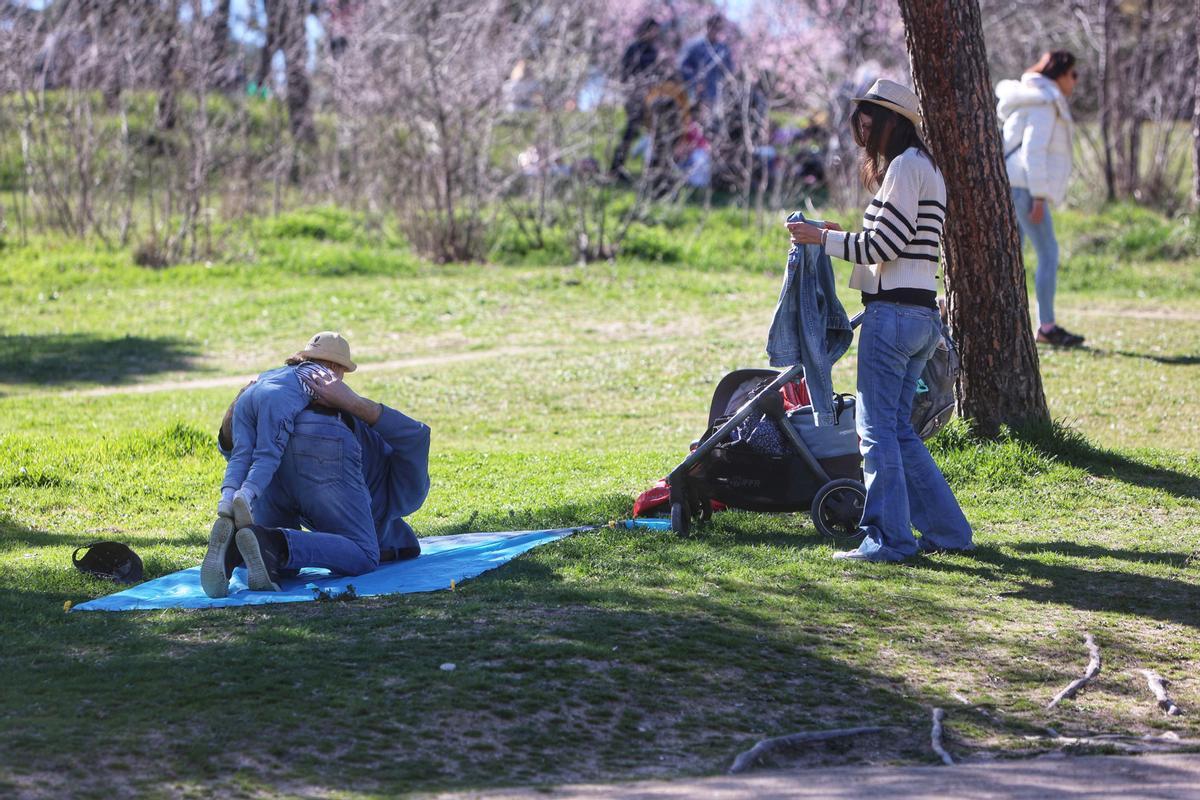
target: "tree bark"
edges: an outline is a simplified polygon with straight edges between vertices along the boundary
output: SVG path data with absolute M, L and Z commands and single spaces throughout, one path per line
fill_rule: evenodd
M 1192 205 L 1195 210 L 1200 211 L 1200 0 L 1195 0 L 1194 9 L 1194 22 L 1197 54 L 1196 66 L 1194 71 L 1193 122 L 1193 170 Z
M 947 220 L 943 248 L 951 323 L 961 348 L 962 368 L 959 384 L 959 411 L 980 435 L 997 436 L 1001 425 L 1021 425 L 1049 420 L 1030 319 L 1024 269 L 1014 210 L 1005 166 L 977 0 L 899 0 L 913 77 L 923 112 L 927 140 L 947 184 Z
M 258 70 L 255 77 L 255 83 L 261 89 L 266 83 L 270 76 L 272 60 L 278 45 L 280 26 L 279 22 L 283 3 L 279 0 L 264 0 L 263 5 L 264 18 L 263 23 L 264 44 L 260 52 L 260 58 Z
M 161 130 L 174 130 L 177 121 L 176 70 L 178 59 L 179 11 L 179 0 L 172 0 L 162 12 L 150 11 L 158 17 L 153 20 L 154 27 L 162 38 L 162 50 L 158 71 L 161 79 L 156 114 L 156 125 Z
M 281 44 L 286 64 L 286 101 L 292 138 L 298 144 L 311 144 L 316 142 L 310 107 L 311 88 L 307 67 L 307 39 L 305 25 L 309 0 L 288 0 L 277 5 L 282 12 L 280 20 Z
M 211 43 L 210 41 L 212 71 L 217 80 L 222 82 L 225 78 L 224 73 L 226 65 L 230 35 L 231 0 L 217 0 L 212 16 L 211 35 Z
M 1102 144 L 1104 153 L 1104 170 L 1107 202 L 1113 202 L 1116 197 L 1116 183 L 1113 159 L 1113 119 L 1115 102 L 1112 76 L 1116 67 L 1116 41 L 1113 26 L 1115 15 L 1114 0 L 1103 0 L 1102 21 L 1102 45 L 1099 81 L 1100 85 L 1100 124 Z

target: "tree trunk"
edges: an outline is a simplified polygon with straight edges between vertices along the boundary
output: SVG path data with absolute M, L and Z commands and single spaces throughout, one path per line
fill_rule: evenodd
M 264 18 L 263 25 L 264 43 L 260 53 L 259 67 L 255 77 L 255 84 L 261 90 L 266 84 L 270 76 L 272 60 L 278 44 L 280 26 L 279 19 L 282 12 L 282 2 L 278 0 L 264 0 L 263 4 Z
M 1193 115 L 1193 169 L 1194 167 L 1192 194 L 1192 203 L 1195 210 L 1200 211 L 1200 0 L 1195 0 L 1194 21 L 1197 55 L 1196 66 L 1194 70 Z
M 947 221 L 943 247 L 951 323 L 961 349 L 962 369 L 959 385 L 959 411 L 980 435 L 995 436 L 1002 424 L 1018 425 L 1049 420 L 1029 313 L 1025 277 L 1014 209 L 1005 167 L 977 0 L 899 0 L 915 86 L 922 105 L 927 140 L 947 184 Z
M 162 51 L 158 70 L 161 82 L 156 114 L 156 125 L 161 130 L 174 130 L 177 120 L 176 71 L 178 59 L 179 11 L 179 0 L 172 0 L 161 14 L 160 18 L 154 20 L 154 26 L 158 31 L 162 39 Z
M 1101 137 L 1104 154 L 1104 170 L 1107 202 L 1113 202 L 1116 197 L 1116 184 L 1113 160 L 1113 137 L 1112 132 L 1115 101 L 1112 76 L 1116 67 L 1116 40 L 1113 25 L 1115 15 L 1114 0 L 1103 0 L 1102 21 L 1102 43 L 1100 73 L 1100 121 Z
M 226 67 L 230 34 L 230 21 L 232 0 L 217 0 L 212 16 L 210 49 L 211 53 L 211 67 L 212 81 L 220 85 L 227 83 Z
M 1155 55 L 1150 46 L 1145 44 L 1134 49 L 1129 58 L 1129 79 L 1123 82 L 1127 90 L 1128 103 L 1122 115 L 1127 121 L 1129 128 L 1125 172 L 1125 196 L 1136 200 L 1141 197 L 1142 175 L 1140 169 L 1142 146 L 1143 124 L 1148 118 L 1143 103 L 1143 96 L 1150 88 L 1150 72 Z M 1142 0 L 1141 8 L 1137 14 L 1135 42 L 1150 42 L 1153 31 L 1154 0 Z
M 278 5 L 282 13 L 280 20 L 281 48 L 284 53 L 286 64 L 286 101 L 292 138 L 298 144 L 311 144 L 315 142 L 315 132 L 313 127 L 310 106 L 311 87 L 307 67 L 307 38 L 305 28 L 308 0 L 289 0 Z

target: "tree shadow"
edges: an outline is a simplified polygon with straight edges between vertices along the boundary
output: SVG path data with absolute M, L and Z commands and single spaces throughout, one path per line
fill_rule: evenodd
M 236 787 L 249 792 L 283 783 L 325 790 L 367 784 L 379 794 L 718 772 L 758 739 L 799 730 L 883 723 L 892 727 L 884 737 L 852 742 L 849 753 L 830 752 L 826 759 L 919 761 L 928 757 L 921 743 L 936 690 L 838 656 L 815 618 L 792 622 L 730 596 L 664 590 L 662 574 L 696 568 L 706 543 L 808 547 L 825 541 L 806 527 L 775 532 L 749 515 L 730 516 L 681 548 L 670 533 L 620 530 L 564 539 L 545 558 L 519 558 L 450 592 L 193 612 L 62 613 L 63 603 L 99 591 L 89 580 L 34 561 L 19 584 L 0 591 L 0 614 L 7 646 L 0 651 L 0 672 L 9 677 L 0 717 L 24 720 L 22 725 L 0 727 L 0 773 L 63 774 L 83 791 L 101 791 L 117 773 L 135 775 L 131 788 L 149 794 L 179 782 Z M 1125 610 L 1197 626 L 1194 588 L 1176 582 L 1039 562 L 982 547 L 974 559 L 923 559 L 917 568 L 966 571 L 1019 588 L 1016 597 L 1099 610 Z M 836 611 L 835 617 L 870 620 L 877 598 L 840 592 L 836 584 L 805 585 L 805 600 Z M 547 505 L 523 523 L 546 528 L 629 499 L 613 494 L 582 504 Z M 620 579 L 563 579 L 575 569 L 614 558 L 628 545 L 656 555 L 621 565 Z M 63 545 L 65 537 L 0 518 L 0 532 L 31 547 Z M 454 520 L 445 531 L 499 529 L 503 514 Z M 794 585 L 754 585 L 758 597 L 775 603 L 796 593 Z M 1025 721 L 1006 716 L 997 730 L 1020 733 Z M 1088 547 L 1071 554 L 1085 559 L 1110 552 Z M 1170 605 L 1172 615 L 1137 603 Z
M 1138 461 L 1117 452 L 1097 448 L 1076 431 L 1056 423 L 1051 425 L 1029 427 L 1015 432 L 1016 436 L 1046 456 L 1085 471 L 1097 477 L 1111 478 L 1133 485 L 1160 490 L 1184 499 L 1200 499 L 1200 477 L 1169 469 L 1152 466 Z
M 174 371 L 192 369 L 197 352 L 193 344 L 179 338 L 128 336 L 107 338 L 90 334 L 0 335 L 0 376 L 5 382 L 41 385 L 58 385 L 79 382 L 107 384 L 123 384 L 138 376 Z
M 1048 552 L 1070 557 L 1092 559 L 1111 558 L 1134 563 L 1180 567 L 1185 566 L 1193 554 L 1185 552 L 1154 552 L 1108 548 L 1095 545 L 1088 545 L 1062 540 L 1046 542 L 1020 542 L 1009 546 L 1013 549 L 1028 553 Z
M 1094 355 L 1108 357 L 1115 356 L 1145 360 L 1160 364 L 1171 366 L 1200 364 L 1200 355 L 1191 355 L 1165 356 L 1121 350 L 1111 350 L 1085 346 L 1081 349 Z
M 644 584 L 565 582 L 556 563 L 525 558 L 479 577 L 459 591 L 373 598 L 343 603 L 306 603 L 195 612 L 63 613 L 63 604 L 89 593 L 87 579 L 32 560 L 32 571 L 1 569 L 0 613 L 7 645 L 0 654 L 0 671 L 10 677 L 0 714 L 24 723 L 0 728 L 0 775 L 15 775 L 52 797 L 57 774 L 81 791 L 102 790 L 119 771 L 140 794 L 178 782 L 235 785 L 244 790 L 296 780 L 312 788 L 369 784 L 380 793 L 562 782 L 573 777 L 624 779 L 669 774 L 715 772 L 760 738 L 806 729 L 881 724 L 915 730 L 925 723 L 920 692 L 893 678 L 815 651 L 791 626 L 707 597 L 644 593 Z M 925 759 L 918 736 L 887 736 L 848 743 L 828 757 L 853 761 L 881 757 Z M 4 521 L 5 531 L 28 543 L 60 544 L 56 536 Z
M 912 563 L 919 568 L 941 571 L 965 572 L 984 579 L 1017 584 L 1021 588 L 1000 593 L 1004 596 L 1052 605 L 1068 605 L 1079 610 L 1135 615 L 1200 629 L 1200 593 L 1194 585 L 1178 580 L 1105 569 L 1088 569 L 1069 565 L 1045 563 L 1036 559 L 1010 555 L 987 545 L 978 547 L 969 557 L 950 560 L 923 558 Z M 1069 554 L 1084 558 L 1096 558 L 1111 554 L 1118 559 L 1130 551 L 1109 551 L 1103 547 L 1089 546 Z M 1172 560 L 1136 559 L 1142 563 L 1163 563 L 1175 565 Z M 1056 552 L 1065 551 L 1054 546 L 1066 543 L 1051 543 L 1045 547 Z M 1029 543 L 1020 549 L 1032 550 L 1041 546 Z

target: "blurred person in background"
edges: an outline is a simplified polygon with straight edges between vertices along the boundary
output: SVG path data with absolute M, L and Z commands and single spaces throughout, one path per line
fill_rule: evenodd
M 1063 204 L 1072 170 L 1073 122 L 1068 103 L 1078 81 L 1076 59 L 1069 51 L 1048 51 L 1017 80 L 1003 80 L 995 87 L 998 100 L 997 113 L 1003 125 L 1004 155 L 1022 242 L 1027 237 L 1033 242 L 1037 259 L 1035 283 L 1039 323 L 1036 342 L 1063 347 L 1077 347 L 1083 345 L 1084 337 L 1067 331 L 1057 324 L 1054 306 L 1059 260 L 1059 250 L 1053 227 L 1051 207 Z

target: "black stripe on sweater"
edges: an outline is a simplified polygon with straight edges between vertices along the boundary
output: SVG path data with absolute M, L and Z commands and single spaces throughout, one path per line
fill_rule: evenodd
M 942 210 L 944 214 L 947 210 L 945 206 L 939 202 L 934 200 L 920 200 L 919 205 L 925 205 L 934 206 Z
M 900 242 L 900 246 L 896 247 L 888 236 L 884 236 L 885 239 L 893 248 L 897 252 L 903 248 L 911 237 L 905 234 L 888 219 L 881 217 L 878 221 L 888 226 L 893 231 Z M 882 234 L 882 232 L 877 225 L 876 231 Z
M 940 259 L 936 256 L 923 254 L 907 253 L 902 253 L 896 260 L 902 259 L 923 260 L 937 263 Z
M 893 241 L 880 229 L 876 229 L 869 231 L 865 231 L 863 235 L 870 235 L 870 240 L 882 258 L 882 261 L 889 261 L 894 259 L 895 255 L 903 250 L 903 246 L 897 247 Z M 887 246 L 888 250 L 885 250 L 883 244 L 880 243 L 880 238 Z M 887 255 L 889 250 L 892 255 Z
M 862 235 L 863 248 L 862 251 L 866 261 L 870 261 L 872 257 L 871 254 L 871 247 L 872 241 L 867 232 L 865 230 Z M 861 264 L 866 262 L 860 261 Z
M 877 199 L 872 199 L 871 205 L 888 210 L 909 229 L 910 233 L 915 233 L 913 226 L 905 216 L 890 202 L 882 202 Z M 865 214 L 868 219 L 874 219 L 876 218 Z
M 917 232 L 924 231 L 940 235 L 942 232 L 940 228 L 928 226 L 917 226 Z

